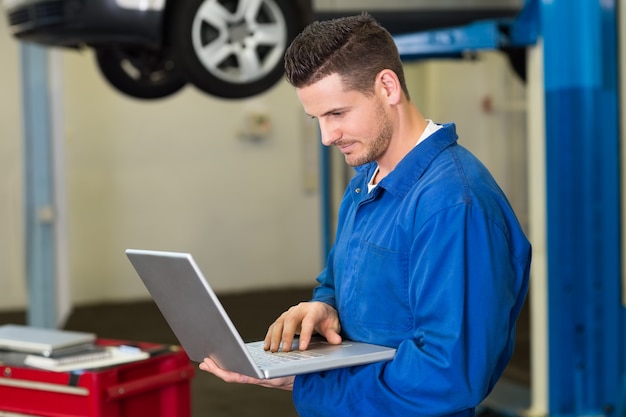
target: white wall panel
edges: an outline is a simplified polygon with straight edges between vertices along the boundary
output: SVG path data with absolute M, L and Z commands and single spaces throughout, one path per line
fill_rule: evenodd
M 24 306 L 26 301 L 25 273 L 24 268 L 22 197 L 22 134 L 21 115 L 19 47 L 9 34 L 5 19 L 0 19 L 0 54 L 2 61 L 0 68 L 0 284 L 0 309 L 12 309 Z
M 212 98 L 189 87 L 172 98 L 151 102 L 129 99 L 110 88 L 98 73 L 91 51 L 62 51 L 65 152 L 68 218 L 68 252 L 72 299 L 76 304 L 144 298 L 148 295 L 122 252 L 128 247 L 191 251 L 218 289 L 223 292 L 282 286 L 312 285 L 321 267 L 319 195 L 306 186 L 302 164 L 304 149 L 312 149 L 302 137 L 304 115 L 290 86 L 281 84 L 264 95 L 243 101 L 225 101 Z M 0 52 L 4 59 L 0 71 L 0 275 L 2 282 L 0 309 L 22 308 L 26 306 L 22 214 L 22 156 L 19 45 L 9 34 L 4 20 L 0 19 Z M 239 137 L 246 115 L 252 112 L 266 112 L 273 127 L 266 141 L 253 142 Z
M 283 84 L 264 95 L 245 101 L 226 101 L 214 99 L 189 87 L 174 97 L 154 102 L 144 102 L 124 97 L 107 86 L 94 68 L 90 51 L 82 54 L 67 53 L 65 64 L 68 81 L 66 86 L 67 170 L 69 200 L 70 258 L 75 298 L 79 302 L 140 297 L 147 294 L 122 253 L 125 248 L 134 247 L 192 252 L 219 292 L 290 285 L 312 285 L 320 267 L 319 195 L 306 192 L 303 185 L 301 123 L 305 118 L 291 88 Z M 249 112 L 266 112 L 273 127 L 267 140 L 255 142 L 240 138 L 239 133 Z

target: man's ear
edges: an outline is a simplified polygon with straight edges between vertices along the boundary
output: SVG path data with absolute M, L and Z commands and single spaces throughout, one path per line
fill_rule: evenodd
M 400 102 L 402 95 L 402 89 L 398 78 L 394 71 L 388 69 L 384 69 L 378 74 L 377 79 L 378 85 L 388 102 L 388 103 L 392 105 L 397 104 Z

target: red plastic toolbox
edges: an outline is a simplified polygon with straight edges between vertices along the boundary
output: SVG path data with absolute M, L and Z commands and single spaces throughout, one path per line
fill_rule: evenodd
M 4 412 L 19 415 L 49 417 L 185 417 L 191 416 L 190 382 L 195 370 L 184 351 L 178 347 L 140 343 L 132 343 L 146 350 L 154 352 L 150 358 L 135 362 L 94 370 L 60 373 L 0 363 L 0 415 Z M 123 343 L 109 340 L 99 340 L 98 343 L 107 345 Z

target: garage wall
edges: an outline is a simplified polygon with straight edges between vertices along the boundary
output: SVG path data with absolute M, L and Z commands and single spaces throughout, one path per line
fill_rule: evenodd
M 26 289 L 24 279 L 22 212 L 22 189 L 21 108 L 18 45 L 9 36 L 4 19 L 0 19 L 0 53 L 2 57 L 0 65 L 0 284 L 0 308 L 7 307 L 24 306 L 26 298 Z
M 309 119 L 304 116 L 291 87 L 282 82 L 266 94 L 244 101 L 218 100 L 189 87 L 171 98 L 150 102 L 127 98 L 109 87 L 99 74 L 90 51 L 62 53 L 64 119 L 62 123 L 65 135 L 71 297 L 76 304 L 149 297 L 123 254 L 124 248 L 133 247 L 192 252 L 220 293 L 269 287 L 311 285 L 321 266 L 319 194 L 316 185 L 317 137 Z M 463 143 L 483 159 L 507 192 L 524 224 L 526 219 L 525 118 L 518 105 L 523 102 L 523 89 L 500 54 L 484 54 L 478 61 L 435 61 L 407 65 L 407 77 L 414 99 L 425 115 L 439 122 L 456 121 Z M 0 276 L 1 280 L 0 309 L 22 308 L 26 305 L 22 224 L 21 113 L 18 44 L 8 34 L 5 21 L 0 18 L 0 111 Z M 240 137 L 247 114 L 266 113 L 273 124 L 267 140 L 255 141 Z
M 190 86 L 172 98 L 153 102 L 145 102 L 125 97 L 110 88 L 100 76 L 90 51 L 62 53 L 64 120 L 68 206 L 69 262 L 72 300 L 78 304 L 111 300 L 127 300 L 147 297 L 147 293 L 124 256 L 124 248 L 133 247 L 192 252 L 218 291 L 236 291 L 267 287 L 312 285 L 321 265 L 319 196 L 311 179 L 311 163 L 304 169 L 303 159 L 315 162 L 318 147 L 310 143 L 317 140 L 290 87 L 282 83 L 268 93 L 246 101 L 222 101 L 201 93 Z M 0 150 L 0 272 L 3 282 L 0 294 L 0 310 L 25 307 L 21 193 L 21 120 L 18 48 L 0 18 L 0 52 L 4 58 L 0 71 L 2 116 Z M 247 114 L 260 112 L 269 115 L 272 127 L 267 139 L 255 141 L 240 136 Z
M 301 134 L 305 120 L 292 89 L 283 84 L 264 95 L 242 102 L 221 101 L 200 93 L 192 87 L 169 99 L 148 103 L 126 98 L 107 86 L 93 68 L 92 57 L 66 54 L 66 90 L 67 167 L 73 292 L 78 300 L 133 298 L 143 293 L 143 288 L 123 255 L 124 247 L 138 247 L 192 252 L 219 292 L 273 286 L 311 284 L 320 267 L 319 197 L 305 188 L 302 162 L 305 142 Z M 267 114 L 273 126 L 266 140 L 251 140 L 240 136 L 247 115 L 259 112 Z

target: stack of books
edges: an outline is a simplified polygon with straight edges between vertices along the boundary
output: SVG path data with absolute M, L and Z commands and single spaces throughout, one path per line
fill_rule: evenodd
M 24 353 L 23 365 L 52 371 L 61 372 L 98 368 L 136 361 L 148 358 L 150 354 L 134 346 L 101 346 L 96 343 L 96 335 L 91 333 L 49 329 L 11 324 L 0 326 L 0 349 L 10 352 Z

